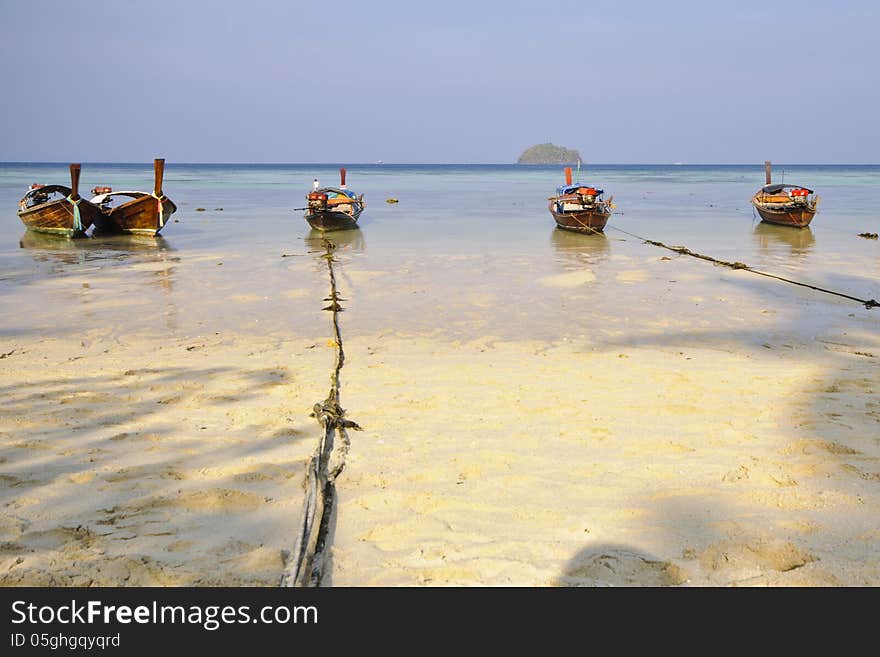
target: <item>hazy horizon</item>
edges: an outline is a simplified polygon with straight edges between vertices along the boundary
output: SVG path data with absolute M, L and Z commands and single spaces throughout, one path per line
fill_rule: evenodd
M 263 166 L 267 167 L 302 166 L 339 166 L 348 167 L 389 165 L 394 166 L 498 166 L 517 165 L 517 162 L 384 162 L 380 163 L 364 162 L 194 162 L 170 162 L 166 160 L 165 167 L 182 166 Z M 763 167 L 763 163 L 705 163 L 691 162 L 687 163 L 673 162 L 607 162 L 605 163 L 588 163 L 592 168 L 615 167 L 636 167 L 640 166 L 651 167 L 677 166 L 688 167 Z M 92 161 L 58 161 L 18 161 L 0 162 L 3 165 L 51 165 L 68 166 L 71 162 L 86 165 L 135 165 L 152 166 L 152 162 Z M 865 163 L 781 162 L 772 164 L 776 170 L 788 166 L 797 167 L 878 167 L 879 163 Z M 563 167 L 572 165 L 533 164 L 520 166 L 558 166 Z
M 338 0 L 331 5 L 263 0 L 236 5 L 204 1 L 132 3 L 86 0 L 74 5 L 54 0 L 23 3 L 0 0 L 0 83 L 7 92 L 0 108 L 0 161 L 138 163 L 164 156 L 169 163 L 281 163 L 508 164 L 532 145 L 549 142 L 579 151 L 585 164 L 761 164 L 765 160 L 790 164 L 872 164 L 880 158 L 880 90 L 876 84 L 876 25 L 880 5 L 862 0 L 846 0 L 832 5 L 789 0 L 698 5 L 678 0 L 657 4 L 641 0 L 581 3 L 572 0 L 468 3 L 452 0 L 439 7 L 394 1 L 371 3 Z
M 242 165 L 271 167 L 276 166 L 339 166 L 346 167 L 369 166 L 484 166 L 558 167 L 577 166 L 573 164 L 498 162 L 349 162 L 342 161 L 332 162 L 265 162 L 231 161 L 201 162 L 191 161 L 169 162 L 166 158 L 165 167 L 184 166 L 238 166 Z M 582 168 L 587 169 L 595 167 L 634 167 L 638 166 L 657 167 L 671 166 L 696 167 L 764 167 L 764 162 L 756 162 L 582 162 Z M 49 161 L 0 161 L 0 165 L 60 165 L 67 166 L 72 163 L 87 165 L 119 165 L 152 166 L 153 159 L 141 161 L 76 160 L 66 161 L 61 160 Z M 799 167 L 879 167 L 880 163 L 822 162 L 772 162 L 774 169 L 790 166 Z

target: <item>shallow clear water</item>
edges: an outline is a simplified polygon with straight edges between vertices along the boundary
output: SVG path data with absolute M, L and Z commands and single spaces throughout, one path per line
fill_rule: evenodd
M 768 331 L 812 333 L 845 323 L 876 331 L 880 309 L 867 310 L 857 302 L 684 256 L 643 243 L 646 238 L 857 297 L 880 300 L 880 243 L 857 235 L 880 232 L 879 166 L 774 166 L 774 179 L 810 186 L 821 195 L 820 210 L 809 229 L 800 230 L 763 224 L 755 217 L 748 198 L 764 181 L 763 166 L 611 165 L 583 168 L 579 179 L 604 189 L 618 204 L 603 237 L 558 231 L 547 209 L 547 198 L 563 180 L 562 167 L 506 165 L 347 165 L 349 187 L 368 201 L 358 230 L 330 235 L 339 245 L 337 275 L 346 310 L 342 320 L 344 334 L 427 333 L 458 339 L 583 339 L 608 345 L 626 335 L 628 340 L 761 339 Z M 0 334 L 9 339 L 17 334 L 64 335 L 96 329 L 110 337 L 144 330 L 178 335 L 231 330 L 326 337 L 328 316 L 320 311 L 328 282 L 318 240 L 299 211 L 315 177 L 323 184 L 338 183 L 338 165 L 187 165 L 167 163 L 163 190 L 179 207 L 159 238 L 54 239 L 28 233 L 16 215 L 17 203 L 31 182 L 66 183 L 69 169 L 63 164 L 0 164 Z M 149 191 L 152 185 L 152 165 L 83 164 L 81 192 L 98 185 Z

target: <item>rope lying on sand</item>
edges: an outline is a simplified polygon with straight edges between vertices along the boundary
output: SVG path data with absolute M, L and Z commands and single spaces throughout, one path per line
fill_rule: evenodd
M 281 580 L 281 587 L 319 587 L 323 577 L 326 558 L 327 540 L 329 536 L 335 501 L 335 481 L 343 469 L 350 444 L 347 429 L 361 430 L 356 423 L 345 418 L 345 411 L 340 405 L 340 372 L 344 363 L 343 343 L 337 315 L 342 311 L 333 267 L 335 244 L 324 237 L 323 242 L 330 281 L 330 295 L 323 300 L 331 302 L 323 310 L 332 311 L 336 354 L 335 366 L 331 376 L 331 387 L 327 398 L 322 402 L 315 404 L 311 416 L 316 418 L 324 430 L 315 453 L 310 460 L 307 469 L 306 495 L 303 506 L 302 522 L 293 551 Z
M 867 300 L 783 277 L 757 270 L 741 262 L 733 262 L 725 261 L 694 252 L 683 246 L 669 246 L 664 243 L 647 239 L 616 227 L 611 228 L 640 240 L 645 243 L 660 247 L 680 254 L 687 255 L 709 261 L 715 264 L 735 269 L 744 270 L 756 274 L 825 293 L 834 295 L 859 302 L 869 309 L 880 306 L 880 302 L 873 299 Z

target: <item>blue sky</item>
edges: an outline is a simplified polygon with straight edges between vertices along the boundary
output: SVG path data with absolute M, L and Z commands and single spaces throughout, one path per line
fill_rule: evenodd
M 876 45 L 880 3 L 844 0 L 835 3 L 743 0 L 728 2 L 445 1 L 436 3 L 364 1 L 136 2 L 61 2 L 0 0 L 0 161 L 69 161 L 148 162 L 160 156 L 171 162 L 514 162 L 525 147 L 548 141 L 579 150 L 585 162 L 602 163 L 784 163 L 880 163 L 880 59 Z

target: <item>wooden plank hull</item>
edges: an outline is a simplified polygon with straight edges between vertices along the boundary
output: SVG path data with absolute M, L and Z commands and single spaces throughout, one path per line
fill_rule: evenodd
M 787 209 L 769 209 L 756 204 L 755 207 L 762 221 L 772 224 L 802 228 L 808 227 L 816 213 L 815 208 L 810 208 L 808 205 L 801 208 Z
M 551 202 L 549 208 L 551 214 L 556 222 L 558 228 L 570 231 L 587 234 L 602 233 L 611 214 L 610 210 L 604 207 L 597 207 L 593 209 L 587 209 L 580 211 L 569 211 L 561 213 L 554 210 L 555 202 Z
M 65 199 L 60 199 L 19 211 L 18 216 L 28 229 L 37 232 L 67 237 L 83 237 L 85 233 L 101 216 L 101 209 L 82 198 L 79 204 L 80 222 L 83 230 L 77 230 L 74 226 L 75 218 L 73 205 Z
M 177 209 L 175 204 L 169 199 L 165 198 L 162 202 L 162 214 L 160 218 L 159 203 L 156 198 L 149 195 L 144 195 L 115 207 L 104 213 L 96 223 L 96 230 L 102 233 L 116 233 L 157 235 L 167 223 L 170 217 Z
M 328 210 L 325 211 L 307 212 L 305 216 L 306 220 L 313 229 L 321 231 L 325 231 L 348 230 L 356 227 L 361 211 L 357 210 L 352 214 Z

